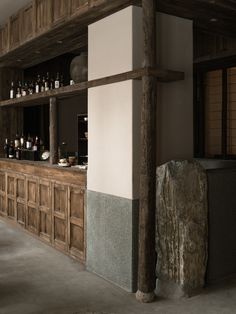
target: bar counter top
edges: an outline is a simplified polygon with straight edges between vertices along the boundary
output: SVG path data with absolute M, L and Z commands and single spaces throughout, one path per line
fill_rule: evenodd
M 67 181 L 69 180 L 71 184 L 85 184 L 86 180 L 87 171 L 85 170 L 78 169 L 78 167 L 63 167 L 56 164 L 53 165 L 46 161 L 40 161 L 18 160 L 14 159 L 0 158 L 0 171 L 7 171 L 30 175 L 37 177 L 41 177 L 46 178 L 53 180 L 57 180 L 63 182 L 64 180 Z

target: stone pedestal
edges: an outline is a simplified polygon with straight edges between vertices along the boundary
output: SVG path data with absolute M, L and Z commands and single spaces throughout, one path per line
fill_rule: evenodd
M 157 278 L 157 284 L 156 293 L 161 296 L 174 298 L 184 296 L 189 296 L 198 292 L 204 285 L 205 276 L 207 261 L 208 225 L 207 194 L 207 180 L 205 170 L 195 161 L 172 161 L 157 168 L 157 195 L 156 224 Z

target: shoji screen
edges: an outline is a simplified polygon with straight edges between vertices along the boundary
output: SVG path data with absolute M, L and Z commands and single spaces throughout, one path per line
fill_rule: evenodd
M 214 157 L 218 155 L 221 155 L 222 151 L 222 90 L 222 70 L 217 70 L 215 71 L 210 71 L 206 73 L 204 82 L 205 112 L 205 157 Z M 236 70 L 235 72 L 235 81 L 236 79 Z

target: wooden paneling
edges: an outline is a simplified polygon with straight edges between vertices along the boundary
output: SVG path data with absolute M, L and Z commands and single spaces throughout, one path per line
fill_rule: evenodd
M 88 8 L 90 0 L 71 0 L 71 14 L 72 16 L 76 14 L 80 11 L 81 13 L 82 9 L 84 12 L 84 10 L 88 10 Z
M 80 260 L 84 261 L 86 256 L 85 225 L 85 201 L 86 173 L 70 169 L 62 169 L 56 166 L 42 166 L 42 163 L 30 162 L 4 160 L 0 159 L 0 214 L 14 220 L 29 231 L 38 236 L 46 242 Z
M 80 258 L 81 259 L 85 259 L 85 241 L 84 232 L 85 228 L 84 223 L 84 210 L 85 206 L 84 202 L 85 192 L 83 188 L 79 188 L 77 187 L 71 186 L 69 190 L 69 200 L 68 204 L 69 208 L 68 230 L 69 250 L 72 255 Z
M 38 234 L 39 232 L 39 220 L 38 199 L 38 181 L 36 178 L 30 177 L 26 179 L 26 201 L 27 213 L 26 226 L 28 230 L 34 233 Z
M 7 214 L 6 211 L 6 176 L 5 172 L 2 172 L 1 170 L 0 175 L 0 212 L 5 216 Z
M 36 20 L 36 33 L 42 33 L 46 31 L 51 27 L 52 19 L 52 0 L 35 0 L 35 4 Z
M 40 237 L 44 239 L 45 241 L 49 242 L 51 241 L 52 229 L 52 225 L 51 227 L 52 222 L 51 203 L 51 183 L 45 180 L 40 180 L 39 183 L 39 220 L 40 218 L 39 227 L 39 231 Z
M 20 27 L 20 40 L 21 44 L 29 40 L 35 36 L 35 29 L 36 25 L 35 20 L 35 9 L 34 2 L 30 2 L 28 5 L 21 10 L 20 15 L 21 20 Z
M 1 27 L 0 30 L 0 55 L 6 53 L 9 49 L 9 24 L 7 23 Z
M 18 201 L 16 205 L 17 207 L 17 222 L 21 225 L 25 226 L 25 204 L 23 204 L 19 202 Z
M 52 9 L 53 14 L 52 16 L 53 20 L 53 24 L 60 23 L 66 20 L 67 19 L 70 12 L 70 1 L 66 0 L 52 0 L 53 2 L 53 11 Z
M 66 250 L 67 250 L 67 222 L 68 200 L 68 188 L 64 185 L 59 184 L 54 182 L 53 187 L 53 220 L 53 233 L 54 235 L 53 239 L 54 245 L 61 249 Z
M 14 49 L 15 47 L 19 46 L 20 42 L 20 24 L 21 26 L 20 19 L 20 13 L 17 14 L 12 16 L 11 16 L 9 20 L 9 37 L 10 49 Z

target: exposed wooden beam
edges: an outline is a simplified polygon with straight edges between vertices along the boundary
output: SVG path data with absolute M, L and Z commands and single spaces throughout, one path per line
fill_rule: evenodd
M 142 84 L 143 92 L 141 111 L 141 147 L 140 170 L 140 191 L 139 214 L 139 248 L 138 271 L 138 290 L 136 293 L 136 299 L 144 303 L 151 302 L 155 299 L 154 293 L 156 280 L 155 277 L 155 264 L 156 260 L 155 247 L 155 218 L 156 164 L 156 88 L 156 77 L 148 72 L 142 79 Z M 155 67 L 156 63 L 156 0 L 142 0 L 143 14 L 143 35 L 144 57 L 144 67 Z

